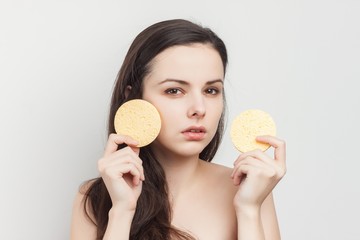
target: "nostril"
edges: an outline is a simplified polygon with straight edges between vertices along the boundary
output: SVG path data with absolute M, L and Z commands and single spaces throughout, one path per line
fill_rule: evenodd
M 204 114 L 205 113 L 200 111 L 196 111 L 191 115 L 194 116 L 203 116 Z
M 197 118 L 202 117 L 205 115 L 205 112 L 199 111 L 194 111 L 196 112 L 192 112 L 194 113 L 190 116 L 195 117 L 199 117 Z

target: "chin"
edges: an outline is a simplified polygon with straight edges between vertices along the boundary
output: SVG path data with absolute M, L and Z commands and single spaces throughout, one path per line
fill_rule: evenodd
M 208 143 L 201 141 L 184 142 L 180 143 L 175 143 L 171 144 L 173 145 L 163 144 L 158 141 L 154 141 L 152 145 L 155 148 L 163 152 L 166 152 L 185 157 L 199 156 L 200 154 L 208 144 Z
M 205 148 L 208 144 L 209 143 L 199 142 L 188 142 L 177 148 L 180 149 L 176 152 L 181 153 L 181 155 L 188 156 L 200 155 L 200 154 Z

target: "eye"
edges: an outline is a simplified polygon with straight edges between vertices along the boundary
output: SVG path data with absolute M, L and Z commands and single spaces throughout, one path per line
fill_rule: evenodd
M 178 95 L 182 93 L 182 91 L 180 89 L 176 88 L 170 88 L 166 90 L 165 93 L 171 95 Z
M 206 94 L 212 95 L 216 95 L 220 93 L 220 90 L 216 88 L 207 88 L 205 91 Z

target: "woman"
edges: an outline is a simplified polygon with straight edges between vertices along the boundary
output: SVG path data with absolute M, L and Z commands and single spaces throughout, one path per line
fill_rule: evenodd
M 71 237 L 75 239 L 207 239 L 280 239 L 279 230 L 271 191 L 285 173 L 285 144 L 282 140 L 269 136 L 260 136 L 257 140 L 272 145 L 275 150 L 274 159 L 259 151 L 253 151 L 241 154 L 235 162 L 233 169 L 211 163 L 220 143 L 223 131 L 225 95 L 223 86 L 227 61 L 227 53 L 223 41 L 212 31 L 185 20 L 178 19 L 159 22 L 149 27 L 139 34 L 131 45 L 117 78 L 112 97 L 109 120 L 109 138 L 103 156 L 97 163 L 101 177 L 83 185 L 74 203 Z M 162 127 L 159 135 L 153 143 L 146 147 L 139 149 L 135 140 L 129 137 L 115 134 L 113 121 L 117 108 L 125 102 L 136 97 L 149 101 L 159 110 L 162 120 Z M 124 148 L 117 147 L 124 143 L 129 146 Z

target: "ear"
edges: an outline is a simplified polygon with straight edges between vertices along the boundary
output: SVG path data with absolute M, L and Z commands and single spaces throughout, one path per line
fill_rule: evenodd
M 125 95 L 125 96 L 127 99 L 129 95 L 132 88 L 129 84 L 126 88 Z

